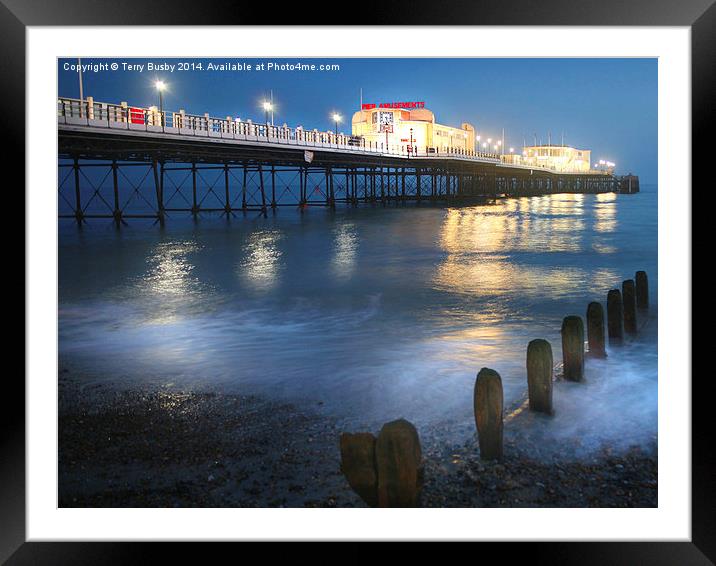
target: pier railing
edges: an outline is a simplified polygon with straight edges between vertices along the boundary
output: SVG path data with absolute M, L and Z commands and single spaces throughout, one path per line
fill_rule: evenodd
M 228 116 L 224 118 L 212 117 L 207 113 L 203 115 L 189 114 L 183 110 L 175 111 L 160 110 L 155 107 L 130 106 L 125 101 L 119 104 L 96 102 L 90 97 L 84 100 L 60 97 L 57 102 L 58 123 L 62 124 L 157 133 L 172 135 L 231 139 L 243 141 L 252 141 L 283 145 L 294 145 L 323 148 L 420 158 L 453 157 L 484 162 L 501 163 L 500 155 L 488 152 L 482 152 L 459 148 L 443 149 L 406 144 L 389 144 L 367 141 L 361 137 L 315 129 L 258 123 Z

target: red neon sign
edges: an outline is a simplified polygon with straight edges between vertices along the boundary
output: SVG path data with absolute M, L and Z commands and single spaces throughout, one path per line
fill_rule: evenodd
M 411 101 L 409 102 L 384 102 L 377 105 L 373 103 L 366 103 L 362 104 L 362 110 L 368 110 L 373 109 L 377 107 L 382 108 L 399 109 L 408 108 L 406 109 L 425 108 L 425 101 Z

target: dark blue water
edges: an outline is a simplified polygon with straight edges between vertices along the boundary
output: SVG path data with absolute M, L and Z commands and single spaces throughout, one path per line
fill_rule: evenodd
M 487 365 L 502 373 L 507 404 L 519 399 L 525 388 L 525 354 L 528 341 L 539 336 L 552 342 L 556 361 L 561 357 L 559 327 L 565 314 L 584 314 L 589 300 L 605 300 L 607 291 L 642 268 L 649 273 L 653 317 L 657 306 L 657 191 L 652 185 L 636 195 L 562 195 L 502 200 L 496 204 L 461 208 L 369 207 L 331 211 L 318 208 L 301 213 L 290 208 L 268 218 L 172 218 L 163 229 L 138 220 L 117 231 L 109 221 L 94 221 L 80 230 L 70 222 L 60 223 L 59 268 L 59 359 L 90 383 L 100 380 L 122 386 L 190 388 L 261 394 L 322 410 L 346 421 L 346 426 L 371 426 L 403 415 L 422 427 L 449 419 L 472 423 L 472 391 L 477 370 Z M 566 386 L 554 390 L 559 419 L 554 434 L 567 433 L 576 421 L 583 424 L 580 434 L 628 442 L 652 439 L 656 433 L 656 321 L 652 321 L 637 343 L 612 352 L 607 362 L 587 365 L 587 383 L 577 390 Z

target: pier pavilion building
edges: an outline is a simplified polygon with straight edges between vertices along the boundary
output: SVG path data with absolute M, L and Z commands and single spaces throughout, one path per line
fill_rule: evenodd
M 354 113 L 352 120 L 352 134 L 363 138 L 374 146 L 387 148 L 391 150 L 412 147 L 419 153 L 448 153 L 456 151 L 475 151 L 475 129 L 473 125 L 466 123 L 457 128 L 436 123 L 434 113 L 424 107 L 424 103 L 412 103 L 403 103 L 363 104 L 362 109 Z
M 503 156 L 503 161 L 510 164 L 543 167 L 557 172 L 570 173 L 588 173 L 591 168 L 591 150 L 576 148 L 564 145 L 549 145 L 537 145 L 524 147 L 521 155 L 517 154 Z

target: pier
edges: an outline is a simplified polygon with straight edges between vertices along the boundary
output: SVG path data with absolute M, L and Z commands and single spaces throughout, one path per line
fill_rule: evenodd
M 89 218 L 112 218 L 119 224 L 130 218 L 153 218 L 162 223 L 173 213 L 218 213 L 230 215 L 240 212 L 258 211 L 263 214 L 281 207 L 356 205 L 363 203 L 439 202 L 459 204 L 480 199 L 564 193 L 600 193 L 624 190 L 619 177 L 600 171 L 585 173 L 565 173 L 546 168 L 505 164 L 498 154 L 460 149 L 445 151 L 408 144 L 387 146 L 350 135 L 202 115 L 196 115 L 94 101 L 60 98 L 57 107 L 60 217 L 73 218 L 79 223 Z

